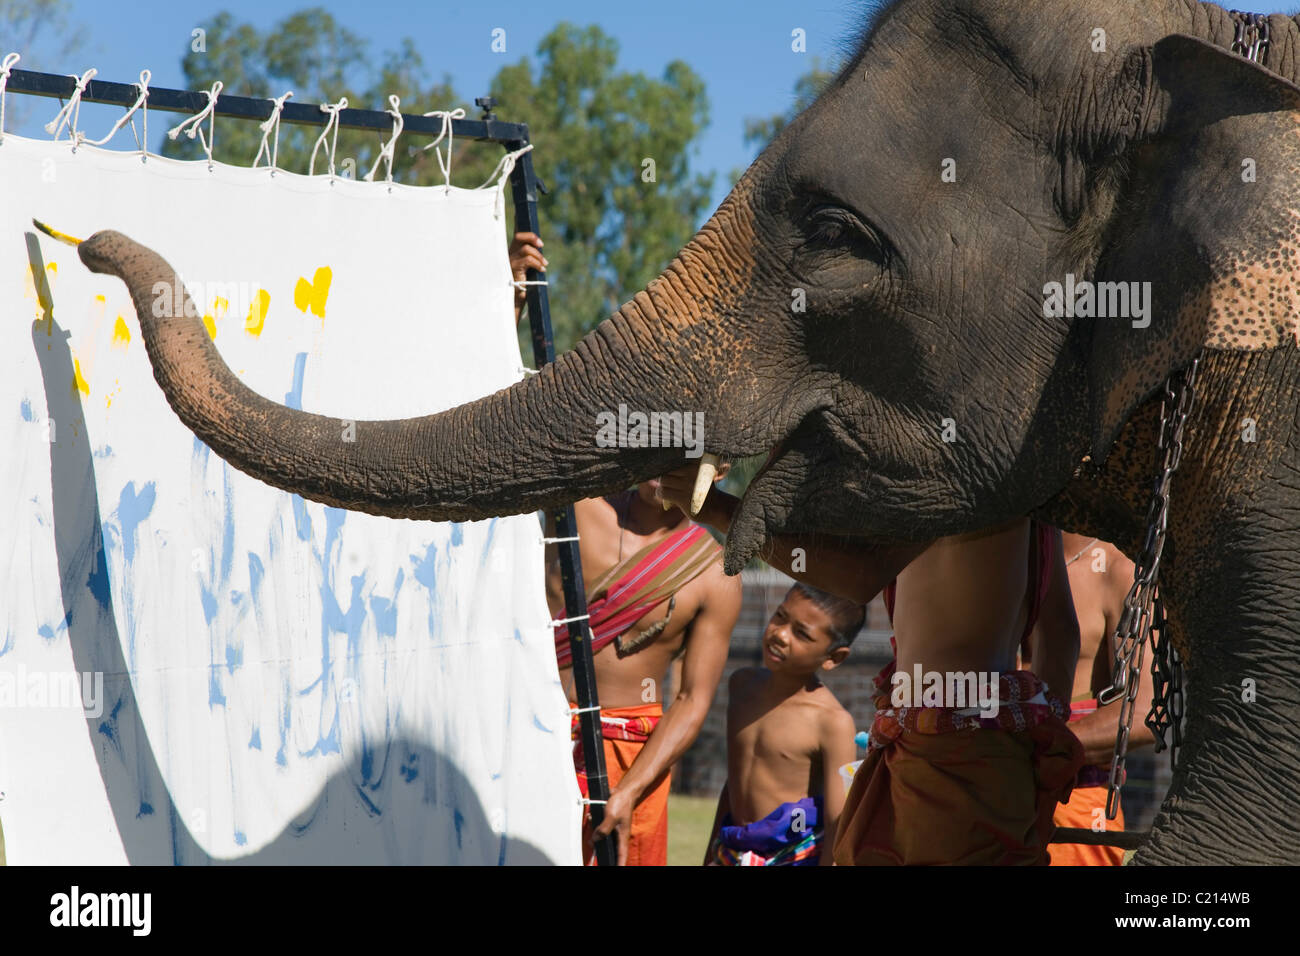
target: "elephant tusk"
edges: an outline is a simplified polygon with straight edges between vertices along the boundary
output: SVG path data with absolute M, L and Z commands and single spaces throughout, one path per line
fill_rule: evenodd
M 54 239 L 69 245 L 75 247 L 81 244 L 83 240 L 75 238 L 67 234 L 60 232 L 45 224 L 33 218 L 32 222 L 37 229 Z
M 701 509 L 716 475 L 719 459 L 717 455 L 704 453 L 701 458 L 694 486 L 690 504 L 690 512 L 692 516 L 697 515 Z

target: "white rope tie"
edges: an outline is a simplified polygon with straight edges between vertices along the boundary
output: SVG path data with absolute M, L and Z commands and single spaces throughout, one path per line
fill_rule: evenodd
M 588 620 L 590 616 L 589 614 L 583 614 L 585 615 L 550 621 L 549 623 L 552 627 L 576 621 Z
M 167 135 L 172 141 L 176 140 L 180 132 L 184 131 L 189 139 L 193 139 L 197 135 L 207 156 L 209 170 L 213 170 L 213 157 L 215 114 L 215 107 L 219 95 L 224 86 L 223 82 L 218 80 L 213 85 L 211 91 L 202 91 L 207 98 L 207 103 L 201 111 L 185 120 L 169 131 Z M 203 136 L 201 122 L 205 119 L 209 119 L 209 129 L 208 138 Z
M 281 96 L 272 99 L 273 107 L 270 117 L 258 126 L 263 133 L 259 149 L 252 166 L 256 169 L 264 151 L 266 152 L 272 177 L 276 173 L 278 154 L 278 135 L 280 124 L 281 112 L 287 99 L 294 95 L 292 89 Z M 268 144 L 268 137 L 274 136 L 272 143 Z
M 516 371 L 526 376 L 539 374 L 539 370 L 534 369 L 522 366 L 518 366 Z
M 404 118 L 400 110 L 400 98 L 396 95 L 389 95 L 390 109 L 385 112 L 394 118 L 394 128 L 392 136 L 381 149 L 370 171 L 364 178 L 367 182 L 372 182 L 381 162 L 386 162 L 386 173 L 385 182 L 391 185 L 395 146 L 404 126 Z
M 320 104 L 320 110 L 328 114 L 329 118 L 313 149 L 309 166 L 309 176 L 314 174 L 314 162 L 317 152 L 332 129 L 333 136 L 328 154 L 328 173 L 332 183 L 335 176 L 335 155 L 340 111 L 348 106 L 348 101 L 345 97 L 335 104 Z
M 445 190 L 449 192 L 450 186 L 450 173 L 452 157 L 453 139 L 452 121 L 456 119 L 463 119 L 466 114 L 464 108 L 458 108 L 448 111 L 432 111 L 422 114 L 427 117 L 438 116 L 442 118 L 442 128 L 437 138 L 425 146 L 423 150 L 434 148 L 438 163 L 444 175 Z M 445 163 L 441 151 L 436 148 L 445 135 L 447 139 L 447 151 Z
M 542 544 L 573 542 L 579 541 L 580 537 L 576 535 L 575 536 L 563 537 L 543 537 L 540 539 Z
M 89 145 L 98 146 L 103 146 L 128 122 L 136 111 L 146 104 L 148 96 L 148 85 L 152 72 L 145 68 L 140 75 L 140 81 L 135 84 L 139 92 L 136 100 L 123 116 L 117 121 L 105 137 L 94 141 L 87 141 Z M 145 116 L 145 143 L 147 143 L 147 108 Z M 137 145 L 141 145 L 140 137 L 136 135 Z M 135 132 L 134 125 L 132 121 L 133 135 Z
M 70 137 L 74 150 L 84 139 L 84 135 L 77 128 L 82 93 L 90 80 L 98 71 L 94 68 L 90 68 L 79 78 L 74 74 L 68 74 L 77 81 L 72 95 L 53 120 L 45 125 L 46 132 L 52 134 L 56 142 L 64 128 L 68 128 Z
M 489 176 L 479 188 L 486 188 L 496 179 L 497 194 L 494 214 L 496 218 L 500 218 L 503 208 L 504 187 L 510 176 L 519 157 L 529 152 L 535 147 L 531 143 L 518 150 L 506 153 L 502 158 Z
M 10 73 L 12 68 L 21 58 L 18 52 L 10 52 L 0 64 L 0 144 L 3 144 L 4 136 L 5 94 Z
M 577 708 L 568 708 L 568 716 L 577 716 L 583 713 L 593 712 L 597 712 L 601 710 L 600 705 L 592 705 L 592 706 Z
M 595 800 L 587 798 L 579 798 L 578 803 L 585 806 L 594 805 L 605 805 L 609 802 L 605 800 Z

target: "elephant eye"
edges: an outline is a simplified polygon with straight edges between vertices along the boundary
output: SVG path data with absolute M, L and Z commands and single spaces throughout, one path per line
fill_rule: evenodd
M 846 250 L 882 265 L 887 264 L 889 256 L 887 245 L 873 228 L 848 209 L 841 206 L 823 203 L 814 207 L 807 213 L 807 244 L 835 250 Z

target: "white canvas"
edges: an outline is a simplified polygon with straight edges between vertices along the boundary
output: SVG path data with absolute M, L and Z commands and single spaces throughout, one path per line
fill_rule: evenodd
M 4 315 L 0 368 L 0 815 L 9 863 L 578 863 L 581 850 L 567 716 L 547 623 L 539 526 L 535 515 L 461 524 L 393 520 L 328 508 L 273 489 L 226 465 L 179 422 L 154 381 L 132 307 L 119 279 L 90 274 L 71 249 L 34 232 L 33 216 L 75 236 L 113 228 L 160 252 L 185 278 L 227 364 L 255 391 L 276 401 L 342 419 L 399 418 L 442 410 L 508 386 L 520 377 L 505 233 L 497 191 L 392 186 L 165 159 L 8 137 L 0 147 L 0 299 Z M 55 700 L 75 675 L 86 675 L 87 701 Z

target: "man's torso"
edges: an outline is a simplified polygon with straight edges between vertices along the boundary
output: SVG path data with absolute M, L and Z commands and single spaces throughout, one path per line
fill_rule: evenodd
M 830 709 L 839 709 L 839 704 L 825 687 L 798 692 L 774 704 L 764 692 L 771 674 L 758 668 L 739 672 L 733 680 L 727 715 L 728 755 L 728 790 L 732 819 L 739 825 L 762 819 L 782 804 L 821 794 L 822 787 L 820 729 Z
M 674 593 L 670 618 L 668 601 L 664 601 L 637 621 L 620 642 L 613 642 L 594 655 L 594 668 L 602 707 L 612 708 L 636 706 L 653 701 L 662 702 L 661 683 L 673 659 L 683 651 L 692 623 L 702 608 L 709 583 L 721 570 L 721 564 L 702 573 Z M 584 579 L 590 583 L 650 543 L 661 541 L 689 525 L 685 517 L 679 525 L 644 536 L 620 526 L 619 497 L 586 499 L 575 504 Z M 547 600 L 552 614 L 558 618 L 565 605 L 558 562 L 547 564 Z M 620 658 L 618 645 L 666 619 L 668 623 L 660 634 L 641 648 Z M 569 699 L 575 699 L 571 667 L 559 672 Z
M 898 575 L 894 614 L 898 672 L 911 673 L 914 663 L 927 672 L 1008 672 L 1015 669 L 1016 653 L 1027 621 L 1030 592 L 1038 583 L 1029 579 L 1030 525 L 1028 519 L 1021 519 L 993 530 L 939 539 Z

